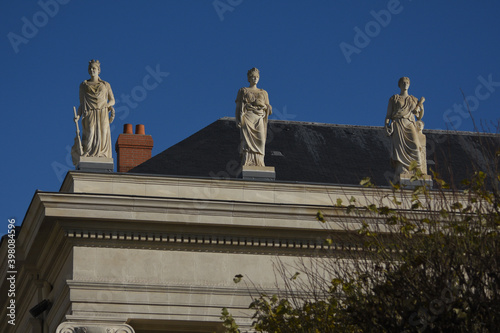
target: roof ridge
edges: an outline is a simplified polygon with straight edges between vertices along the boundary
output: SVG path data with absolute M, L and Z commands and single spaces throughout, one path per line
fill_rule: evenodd
M 348 128 L 373 129 L 381 130 L 385 127 L 381 126 L 361 125 L 338 124 L 328 123 L 312 122 L 304 121 L 286 120 L 274 119 L 270 118 L 268 122 L 276 123 L 280 123 L 296 125 L 310 125 L 327 127 Z M 443 134 L 468 135 L 468 136 L 472 135 L 487 136 L 496 137 L 500 137 L 500 133 L 490 133 L 484 132 L 464 131 L 453 130 L 433 129 L 424 129 L 424 132 L 429 133 Z M 217 120 L 228 121 L 235 121 L 235 117 L 222 117 Z

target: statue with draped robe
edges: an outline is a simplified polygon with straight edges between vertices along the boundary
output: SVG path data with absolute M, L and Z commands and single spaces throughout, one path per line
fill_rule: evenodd
M 265 145 L 267 133 L 268 118 L 272 112 L 272 108 L 269 102 L 268 93 L 264 90 L 256 87 L 260 77 L 259 72 L 257 68 L 253 68 L 248 71 L 247 76 L 249 83 L 249 87 L 243 87 L 238 92 L 236 100 L 236 112 L 235 116 L 237 125 L 240 129 L 240 154 L 242 166 L 264 166 Z
M 88 71 L 90 75 L 90 79 L 83 81 L 80 85 L 79 92 L 80 106 L 79 104 L 77 115 L 75 115 L 75 124 L 81 117 L 82 129 L 81 148 L 77 149 L 77 143 L 75 138 L 75 145 L 72 150 L 73 159 L 75 164 L 76 155 L 87 157 L 97 157 L 112 158 L 112 147 L 111 140 L 110 125 L 113 121 L 115 114 L 114 108 L 115 100 L 110 84 L 99 77 L 100 71 L 100 62 L 97 60 L 91 60 L 88 67 Z
M 389 100 L 385 122 L 385 128 L 388 134 L 391 138 L 391 162 L 395 170 L 396 175 L 395 179 L 402 174 L 411 174 L 415 172 L 410 170 L 410 165 L 414 160 L 417 164 L 417 168 L 425 175 L 427 171 L 425 152 L 425 136 L 422 132 L 423 124 L 421 120 L 424 114 L 423 102 L 426 100 L 422 97 L 419 101 L 416 97 L 408 94 L 408 90 L 410 85 L 410 80 L 407 76 L 399 79 L 398 85 L 400 89 L 400 94 L 393 95 Z M 414 120 L 416 116 L 418 123 Z

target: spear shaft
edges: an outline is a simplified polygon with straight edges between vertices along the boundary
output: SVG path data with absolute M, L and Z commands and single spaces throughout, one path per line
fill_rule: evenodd
M 82 156 L 83 154 L 83 148 L 80 136 L 80 132 L 78 122 L 78 120 L 76 120 L 77 116 L 77 113 L 75 105 L 73 108 L 74 112 L 74 116 L 76 128 L 76 135 L 78 139 L 79 146 L 78 147 L 79 151 L 79 155 Z

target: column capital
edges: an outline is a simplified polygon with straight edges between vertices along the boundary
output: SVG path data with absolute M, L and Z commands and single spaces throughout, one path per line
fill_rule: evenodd
M 106 323 L 100 323 L 78 322 L 65 322 L 60 324 L 57 328 L 56 333 L 135 333 L 134 329 L 130 326 L 126 324 Z

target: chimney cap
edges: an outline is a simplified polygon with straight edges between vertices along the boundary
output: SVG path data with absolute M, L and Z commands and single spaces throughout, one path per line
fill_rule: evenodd
M 136 127 L 135 134 L 138 135 L 145 135 L 145 126 L 142 124 L 137 124 Z
M 133 134 L 133 129 L 132 124 L 124 124 L 124 126 L 123 133 L 126 134 Z

